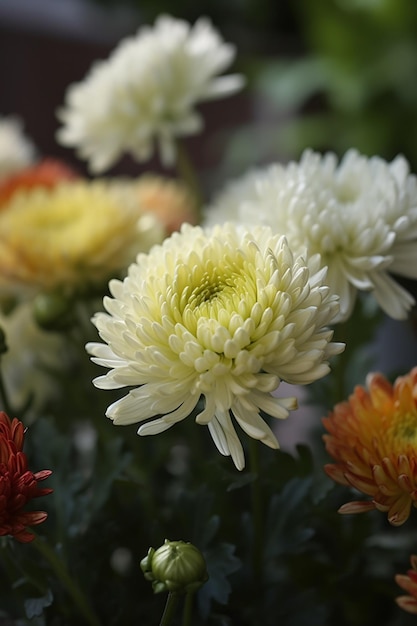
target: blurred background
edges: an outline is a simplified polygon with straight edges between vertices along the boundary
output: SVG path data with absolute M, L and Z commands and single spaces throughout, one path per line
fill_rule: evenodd
M 42 155 L 62 158 L 86 175 L 88 171 L 72 150 L 59 146 L 54 139 L 58 125 L 56 110 L 63 104 L 68 84 L 82 80 L 95 60 L 106 58 L 122 37 L 134 34 L 142 24 L 152 24 L 159 14 L 166 12 L 193 22 L 203 15 L 208 16 L 227 42 L 235 44 L 237 52 L 233 70 L 244 73 L 248 82 L 246 89 L 237 95 L 201 105 L 205 121 L 204 133 L 185 141 L 201 177 L 207 200 L 230 178 L 241 176 L 249 168 L 276 160 L 297 159 L 307 146 L 322 151 L 331 149 L 341 156 L 350 146 L 369 156 L 377 154 L 391 161 L 399 152 L 406 156 L 413 171 L 417 173 L 417 0 L 227 0 L 52 0 L 0 0 L 0 115 L 16 115 L 21 118 L 27 135 L 32 138 Z M 364 363 L 353 371 L 351 385 L 362 381 L 371 351 L 375 369 L 402 374 L 417 362 L 417 318 L 416 314 L 405 323 L 385 318 L 371 347 L 367 347 Z M 286 430 L 282 427 L 280 438 L 285 447 L 298 442 L 307 420 L 304 411 L 298 411 Z M 158 159 L 141 166 L 125 157 L 108 174 L 139 174 L 146 170 L 162 171 Z M 417 286 L 408 281 L 407 288 L 417 296 Z
M 203 106 L 206 122 L 205 134 L 189 140 L 190 151 L 210 186 L 251 166 L 277 159 L 297 158 L 306 146 L 322 150 L 332 149 L 340 154 L 353 145 L 369 156 L 376 153 L 390 160 L 401 151 L 409 160 L 413 169 L 417 170 L 417 5 L 415 0 L 260 0 L 174 0 L 0 0 L 0 115 L 16 114 L 23 120 L 25 132 L 34 140 L 41 153 L 64 158 L 83 168 L 72 152 L 56 145 L 55 134 L 58 124 L 55 111 L 62 104 L 68 83 L 82 80 L 94 60 L 106 58 L 121 38 L 134 33 L 143 23 L 152 23 L 159 13 L 166 12 L 193 22 L 201 15 L 208 15 L 226 40 L 238 46 L 234 70 L 243 72 L 249 78 L 245 93 Z M 139 170 L 126 159 L 115 168 L 115 172 Z M 159 163 L 149 163 L 147 169 L 158 169 Z
M 58 124 L 55 111 L 63 104 L 68 84 L 82 80 L 95 60 L 104 59 L 123 37 L 134 34 L 142 24 L 152 24 L 159 14 L 166 12 L 193 22 L 203 15 L 209 16 L 226 41 L 236 45 L 237 53 L 233 70 L 244 73 L 248 82 L 245 91 L 231 97 L 201 105 L 205 120 L 204 133 L 186 140 L 208 198 L 230 178 L 241 176 L 249 168 L 276 160 L 297 159 L 306 147 L 322 150 L 332 149 L 340 156 L 351 146 L 368 155 L 377 154 L 389 160 L 401 152 L 409 161 L 413 171 L 417 173 L 417 2 L 412 0 L 199 0 L 70 0 L 0 0 L 0 115 L 16 115 L 21 118 L 26 133 L 35 143 L 41 155 L 62 158 L 86 175 L 88 171 L 72 150 L 59 146 L 54 139 Z M 416 363 L 416 314 L 406 323 L 387 319 L 378 332 L 375 361 L 381 371 L 404 371 Z M 140 174 L 145 170 L 162 171 L 157 159 L 140 166 L 125 156 L 108 174 Z M 417 296 L 416 284 L 408 280 L 407 288 Z

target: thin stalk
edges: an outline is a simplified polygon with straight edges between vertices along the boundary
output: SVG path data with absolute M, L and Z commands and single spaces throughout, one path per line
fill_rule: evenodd
M 249 456 L 251 473 L 255 476 L 251 484 L 251 502 L 253 526 L 253 532 L 252 561 L 254 581 L 257 585 L 261 581 L 262 565 L 262 529 L 263 525 L 262 502 L 260 479 L 259 446 L 259 442 L 251 438 L 249 449 Z
M 159 626 L 168 626 L 172 621 L 178 602 L 178 594 L 175 592 L 169 592 L 163 615 L 162 614 L 161 620 Z
M 2 410 L 7 413 L 9 417 L 13 417 L 13 411 L 8 395 L 4 379 L 3 372 L 1 365 L 1 356 L 0 359 L 0 401 L 2 405 Z
M 176 167 L 179 176 L 195 196 L 198 209 L 199 211 L 203 205 L 203 200 L 200 182 L 195 169 L 182 142 L 177 141 L 177 156 Z
M 100 622 L 90 605 L 87 599 L 75 580 L 71 576 L 64 564 L 54 551 L 49 544 L 37 536 L 32 544 L 42 555 L 47 561 L 58 578 L 59 579 L 88 624 L 92 626 L 100 626 Z
M 185 597 L 184 607 L 183 611 L 182 626 L 191 626 L 192 622 L 192 613 L 193 601 L 194 593 L 187 593 Z

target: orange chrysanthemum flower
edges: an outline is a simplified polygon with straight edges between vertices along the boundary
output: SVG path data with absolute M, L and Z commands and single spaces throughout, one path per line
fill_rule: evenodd
M 326 449 L 336 462 L 325 467 L 327 474 L 338 483 L 351 486 L 372 498 L 370 500 L 349 502 L 338 510 L 342 513 L 357 513 L 377 509 L 387 513 L 389 522 L 395 526 L 403 524 L 409 516 L 412 505 L 417 507 L 417 366 L 408 375 L 398 378 L 392 386 L 383 375 L 377 373 L 369 375 L 367 379 L 368 390 L 358 385 L 348 400 L 336 405 L 332 413 L 322 421 L 329 434 L 324 435 Z
M 27 457 L 22 450 L 24 441 L 24 425 L 15 417 L 12 421 L 5 412 L 0 411 L 0 536 L 10 535 L 19 541 L 25 543 L 34 540 L 34 534 L 28 531 L 26 527 L 41 524 L 47 517 L 47 513 L 42 511 L 24 511 L 24 506 L 33 498 L 49 494 L 53 490 L 48 488 L 39 488 L 38 483 L 50 476 L 51 471 L 45 470 L 33 474 L 28 468 Z
M 34 165 L 29 166 L 20 171 L 9 176 L 0 182 L 0 209 L 13 196 L 15 192 L 25 190 L 30 190 L 36 187 L 51 188 L 63 181 L 68 180 L 72 180 L 80 177 L 75 170 L 57 159 L 50 158 L 47 158 Z
M 144 210 L 154 214 L 164 226 L 168 234 L 170 234 L 180 229 L 181 225 L 186 222 L 195 225 L 198 221 L 198 209 L 197 200 L 191 192 L 184 184 L 179 181 L 156 175 L 146 174 L 139 177 L 134 185 L 140 204 Z
M 410 559 L 412 568 L 408 570 L 406 575 L 398 574 L 395 576 L 395 580 L 398 585 L 410 595 L 403 595 L 396 598 L 396 601 L 399 606 L 406 611 L 413 614 L 417 614 L 417 555 L 412 555 Z

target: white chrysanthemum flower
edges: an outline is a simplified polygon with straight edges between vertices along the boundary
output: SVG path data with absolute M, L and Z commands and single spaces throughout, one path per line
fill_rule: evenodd
M 347 319 L 352 312 L 357 290 L 371 291 L 383 310 L 394 319 L 405 319 L 414 301 L 413 297 L 389 275 L 393 273 L 409 278 L 417 278 L 417 181 L 415 176 L 410 174 L 408 162 L 399 155 L 391 164 L 378 157 L 367 158 L 354 150 L 348 151 L 339 164 L 333 152 L 322 156 L 307 149 L 298 163 L 292 162 L 285 166 L 274 164 L 251 172 L 238 181 L 233 182 L 206 211 L 206 225 L 233 219 L 250 224 L 265 224 L 271 226 L 274 232 L 284 233 L 293 251 L 301 254 L 306 248 L 309 255 L 319 253 L 324 264 L 328 266 L 328 282 L 333 292 L 340 296 L 340 321 Z
M 165 165 L 172 165 L 175 159 L 175 138 L 196 133 L 203 127 L 202 118 L 195 109 L 195 104 L 204 100 L 226 96 L 239 90 L 244 84 L 240 75 L 217 76 L 234 61 L 235 47 L 225 43 L 208 19 L 200 18 L 193 27 L 184 21 L 167 16 L 160 16 L 153 27 L 142 27 L 135 36 L 124 39 L 106 61 L 97 62 L 83 82 L 69 86 L 66 107 L 58 113 L 64 125 L 58 133 L 58 140 L 65 145 L 78 148 L 81 157 L 87 159 L 93 172 L 104 172 L 126 151 L 139 161 L 147 161 L 154 153 L 154 141 L 158 142 L 162 160 Z
M 65 337 L 59 333 L 53 333 L 42 330 L 34 321 L 31 303 L 22 303 L 17 306 L 7 315 L 0 313 L 0 326 L 5 335 L 7 350 L 1 357 L 2 372 L 11 405 L 18 411 L 25 406 L 25 419 L 30 421 L 36 418 L 50 400 L 59 397 L 59 387 L 56 381 L 57 373 L 63 374 L 72 362 Z
M 200 399 L 204 399 L 204 408 L 196 417 L 196 423 L 207 425 L 217 447 L 222 454 L 231 455 L 238 470 L 244 467 L 243 449 L 232 422 L 232 416 L 247 434 L 273 448 L 279 447 L 276 437 L 260 415 L 261 411 L 277 418 L 285 418 L 296 403 L 294 398 L 278 398 L 271 395 L 282 380 L 296 384 L 308 384 L 329 372 L 328 358 L 342 351 L 343 344 L 331 343 L 332 331 L 326 328 L 338 312 L 338 302 L 324 283 L 326 273 L 317 255 L 307 263 L 300 257 L 294 258 L 284 237 L 273 235 L 269 227 L 256 227 L 250 232 L 231 223 L 208 231 L 187 225 L 148 253 L 139 255 L 124 281 L 112 280 L 109 285 L 113 298 L 106 297 L 103 302 L 108 313 L 97 313 L 93 320 L 104 343 L 88 343 L 87 349 L 97 364 L 110 368 L 107 374 L 94 380 L 95 386 L 105 389 L 133 387 L 128 394 L 108 407 L 107 416 L 117 424 L 129 424 L 159 417 L 140 426 L 137 434 L 146 435 L 160 433 L 191 414 Z
M 22 126 L 18 119 L 13 117 L 0 117 L 0 180 L 30 165 L 35 160 L 35 148 L 33 144 L 24 134 L 22 130 Z

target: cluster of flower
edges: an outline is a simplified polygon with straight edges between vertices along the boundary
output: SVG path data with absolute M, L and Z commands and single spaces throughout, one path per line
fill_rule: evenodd
M 282 382 L 305 386 L 327 375 L 330 359 L 344 351 L 344 344 L 334 341 L 331 326 L 347 320 L 353 313 L 358 291 L 370 292 L 388 316 L 405 320 L 415 302 L 391 274 L 417 280 L 417 180 L 401 155 L 389 164 L 379 157 L 368 158 L 351 149 L 338 164 L 336 156 L 305 151 L 299 162 L 270 165 L 253 171 L 228 186 L 203 208 L 183 183 L 149 175 L 131 180 L 87 180 L 63 164 L 38 159 L 14 122 L 4 121 L 0 129 L 10 140 L 0 142 L 0 294 L 3 309 L 14 308 L 0 319 L 9 338 L 19 310 L 43 296 L 72 300 L 108 283 L 111 296 L 104 296 L 104 309 L 92 318 L 103 342 L 89 342 L 86 347 L 94 362 L 109 370 L 93 382 L 100 389 L 130 388 L 126 395 L 109 406 L 106 414 L 116 425 L 140 422 L 139 435 L 159 434 L 197 410 L 196 423 L 206 425 L 221 455 L 230 455 L 239 471 L 245 466 L 243 446 L 235 430 L 235 421 L 248 436 L 278 449 L 276 435 L 261 414 L 284 419 L 296 405 L 295 398 L 274 395 Z M 142 162 L 150 157 L 156 140 L 165 164 L 175 163 L 177 139 L 203 127 L 195 105 L 204 99 L 232 94 L 244 85 L 242 76 L 218 76 L 234 59 L 234 48 L 224 42 L 206 19 L 193 26 L 166 16 L 120 44 L 108 60 L 96 64 L 82 84 L 72 85 L 59 116 L 64 125 L 57 136 L 64 145 L 78 148 L 95 173 L 105 171 L 126 151 Z M 326 468 L 330 477 L 367 495 L 370 500 L 346 504 L 340 512 L 351 513 L 376 509 L 386 512 L 392 525 L 403 524 L 417 500 L 416 420 L 417 416 L 417 368 L 391 385 L 380 373 L 369 376 L 368 390 L 359 387 L 324 420 L 326 448 L 337 463 Z M 49 472 L 29 473 L 22 450 L 23 426 L 0 414 L 0 534 L 10 534 L 24 542 L 33 538 L 24 526 L 42 522 L 46 514 L 20 512 L 27 499 L 49 492 L 36 486 Z M 415 599 L 399 600 L 404 609 L 417 612 L 417 596 L 414 572 L 397 580 Z M 52 324 L 38 309 L 38 322 Z

